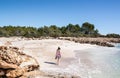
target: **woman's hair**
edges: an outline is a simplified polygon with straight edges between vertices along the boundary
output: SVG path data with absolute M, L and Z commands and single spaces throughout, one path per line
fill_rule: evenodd
M 60 50 L 60 47 L 58 47 L 58 50 Z

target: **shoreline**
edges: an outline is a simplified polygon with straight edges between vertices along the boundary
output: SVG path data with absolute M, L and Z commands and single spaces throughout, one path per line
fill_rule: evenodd
M 111 43 L 120 43 L 120 38 L 98 38 L 100 37 L 96 38 L 91 38 L 87 37 L 89 38 L 83 37 L 78 38 L 72 37 L 59 37 L 58 39 L 62 40 L 66 40 L 73 41 L 77 43 L 84 43 L 89 44 L 93 44 L 101 46 L 111 47 L 115 47 L 116 46 Z
M 86 60 L 87 57 L 92 55 L 88 55 L 90 54 L 85 52 L 89 52 L 93 49 L 96 49 L 97 52 L 97 48 L 104 49 L 102 50 L 106 50 L 108 49 L 109 51 L 114 50 L 114 47 L 109 48 L 107 47 L 100 46 L 88 44 L 83 44 L 77 43 L 73 41 L 68 40 L 52 39 L 44 39 L 38 40 L 40 39 L 33 39 L 35 40 L 30 39 L 30 40 L 26 38 L 25 39 L 17 38 L 19 37 L 15 37 L 13 38 L 0 38 L 0 45 L 5 45 L 5 43 L 9 41 L 11 44 L 7 45 L 10 46 L 15 46 L 21 49 L 24 53 L 33 57 L 36 59 L 40 66 L 40 71 L 37 71 L 38 75 L 36 76 L 43 76 L 42 78 L 46 77 L 51 78 L 55 77 L 56 78 L 66 77 L 67 78 L 71 77 L 76 78 L 84 78 L 88 77 L 85 75 L 89 72 L 88 71 L 84 69 L 84 65 L 82 64 L 86 64 L 90 67 L 94 67 L 90 64 L 91 62 L 90 60 Z M 59 45 L 61 47 L 62 57 L 59 66 L 55 65 L 56 61 L 55 58 L 54 60 L 56 50 Z M 76 51 L 80 51 L 82 55 L 78 56 L 76 56 L 80 54 L 77 54 Z M 77 57 L 81 57 L 80 59 Z M 80 60 L 81 58 L 81 62 Z
M 110 47 L 115 47 L 114 43 L 120 43 L 120 38 L 113 38 L 99 37 L 95 38 L 89 37 L 76 37 L 78 38 L 74 37 L 55 37 L 57 38 L 51 37 L 47 37 L 33 38 L 20 37 L 0 37 L 1 38 L 3 38 L 3 42 L 5 38 L 6 39 L 9 41 L 10 41 L 12 40 L 8 40 L 11 38 L 15 40 L 37 40 L 50 39 L 56 39 L 63 40 L 74 41 L 75 43 L 88 44 L 101 46 Z

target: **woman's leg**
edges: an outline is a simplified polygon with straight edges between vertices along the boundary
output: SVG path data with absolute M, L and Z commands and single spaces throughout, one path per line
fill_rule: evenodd
M 57 65 L 59 65 L 59 57 L 57 60 Z

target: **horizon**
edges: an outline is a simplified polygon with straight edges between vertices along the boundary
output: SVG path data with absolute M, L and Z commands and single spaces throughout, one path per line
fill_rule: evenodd
M 92 24 L 94 24 L 95 28 L 99 30 L 99 33 L 103 34 L 107 34 L 112 33 L 120 34 L 120 30 L 119 32 L 120 26 L 120 22 L 119 24 L 120 17 L 120 13 L 119 9 L 120 7 L 119 3 L 120 1 L 118 0 L 0 0 L 0 8 L 1 12 L 0 17 L 0 26 L 5 26 L 9 25 L 18 26 L 32 26 L 37 28 L 42 26 L 47 25 L 45 26 L 55 25 L 59 27 L 68 25 L 69 23 L 74 24 L 79 24 L 81 27 L 84 22 L 88 22 Z

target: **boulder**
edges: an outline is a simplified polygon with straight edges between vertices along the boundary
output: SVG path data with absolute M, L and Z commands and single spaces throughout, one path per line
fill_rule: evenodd
M 25 72 L 28 72 L 33 71 L 39 68 L 39 65 L 35 58 L 34 58 L 31 56 L 27 55 L 22 52 L 19 51 L 19 48 L 16 47 L 0 46 L 0 76 L 4 76 L 9 78 L 13 78 L 22 76 Z

